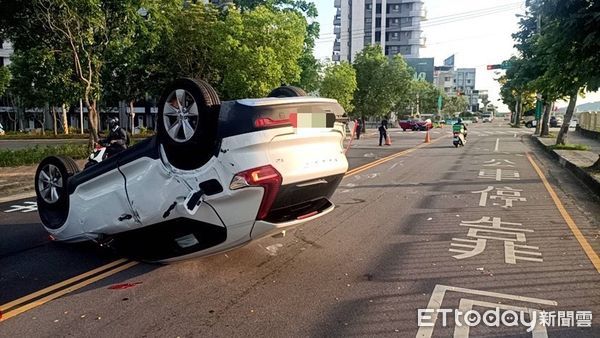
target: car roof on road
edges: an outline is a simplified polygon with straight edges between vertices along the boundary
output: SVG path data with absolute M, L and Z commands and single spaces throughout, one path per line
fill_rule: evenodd
M 337 101 L 333 99 L 317 97 L 309 96 L 303 96 L 299 97 L 272 98 L 240 99 L 235 102 L 247 106 L 262 106 L 283 104 L 298 103 L 337 103 Z

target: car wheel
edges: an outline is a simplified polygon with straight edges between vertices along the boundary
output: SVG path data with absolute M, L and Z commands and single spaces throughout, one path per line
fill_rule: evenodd
M 185 170 L 196 169 L 208 161 L 214 152 L 220 107 L 220 100 L 216 91 L 207 82 L 188 78 L 183 78 L 175 81 L 166 88 L 159 102 L 159 108 L 157 120 L 158 127 L 157 135 L 160 142 L 170 163 L 176 167 Z
M 280 98 L 285 97 L 290 97 L 307 96 L 307 93 L 302 89 L 298 87 L 292 86 L 280 86 L 269 93 L 268 97 L 276 97 Z
M 403 130 L 404 133 L 406 130 L 406 128 L 401 129 Z
M 38 211 L 41 219 L 44 226 L 50 229 L 57 229 L 61 227 L 67 219 L 69 206 L 68 178 L 79 172 L 78 166 L 71 158 L 60 156 L 51 156 L 45 158 L 38 166 L 35 177 L 35 188 L 37 200 Z

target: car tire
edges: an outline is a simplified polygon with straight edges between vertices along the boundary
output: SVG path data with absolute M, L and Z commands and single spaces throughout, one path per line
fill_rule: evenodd
M 157 121 L 157 137 L 164 150 L 170 164 L 180 169 L 186 170 L 197 169 L 207 162 L 215 152 L 219 114 L 221 102 L 216 91 L 206 81 L 186 78 L 176 80 L 166 88 L 159 102 Z
M 67 218 L 69 209 L 69 200 L 68 181 L 70 177 L 78 173 L 79 169 L 77 165 L 71 158 L 62 156 L 49 156 L 40 162 L 36 171 L 35 178 L 35 188 L 38 210 L 42 222 L 46 228 L 54 230 L 59 228 L 63 225 Z
M 290 97 L 307 96 L 307 93 L 302 89 L 298 87 L 292 86 L 280 86 L 269 93 L 268 97 L 274 97 L 279 98 Z

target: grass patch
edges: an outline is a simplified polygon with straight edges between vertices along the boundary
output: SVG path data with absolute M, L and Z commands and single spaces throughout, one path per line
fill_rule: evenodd
M 548 146 L 550 149 L 555 150 L 590 150 L 590 147 L 586 145 L 580 144 L 574 144 L 556 145 L 557 144 Z
M 25 149 L 9 150 L 0 150 L 0 167 L 7 167 L 27 165 L 38 164 L 44 158 L 51 155 L 61 155 L 70 157 L 74 159 L 83 159 L 89 156 L 87 145 L 67 144 L 69 145 L 51 146 L 37 146 Z

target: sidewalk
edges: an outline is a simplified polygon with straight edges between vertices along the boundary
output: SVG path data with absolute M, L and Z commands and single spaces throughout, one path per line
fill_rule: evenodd
M 545 150 L 563 166 L 571 171 L 581 180 L 594 192 L 600 197 L 600 172 L 588 169 L 599 159 L 600 149 L 600 140 L 586 137 L 574 130 L 570 130 L 567 135 L 567 144 L 582 144 L 590 147 L 590 151 L 570 150 L 553 150 L 547 147 L 556 144 L 556 138 L 544 138 L 533 136 L 531 137 L 538 142 L 536 143 Z

